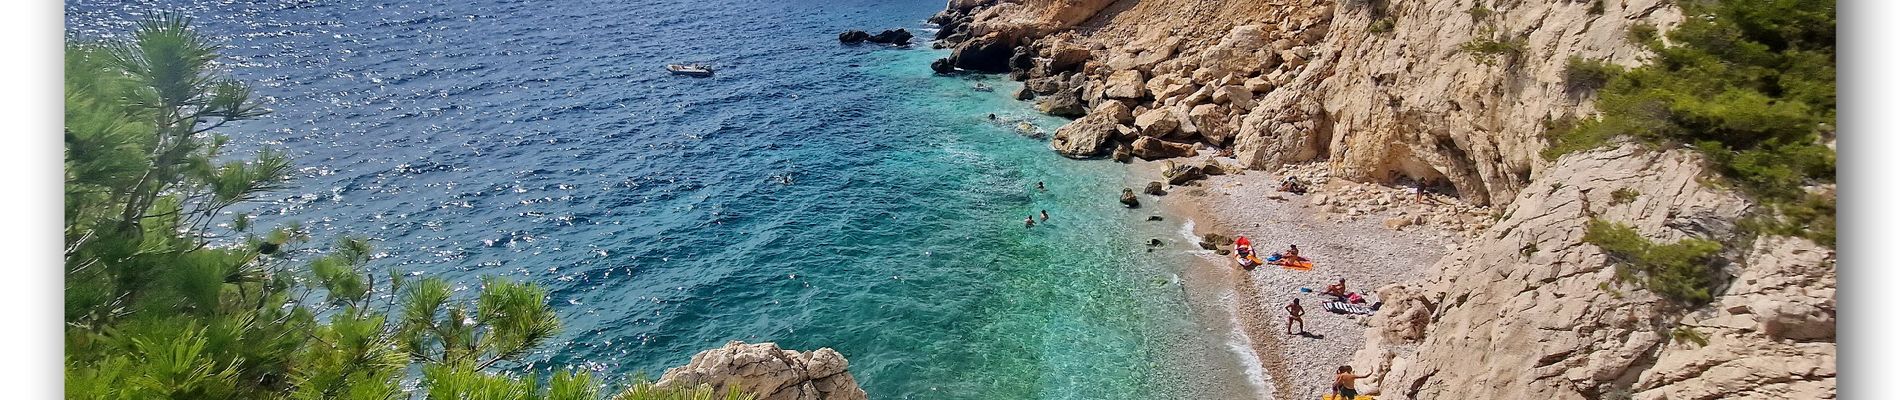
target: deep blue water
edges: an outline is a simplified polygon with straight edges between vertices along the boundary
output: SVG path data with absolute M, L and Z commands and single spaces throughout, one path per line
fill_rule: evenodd
M 942 50 L 839 45 L 834 36 L 841 30 L 905 27 L 928 39 L 922 19 L 943 6 L 941 1 L 791 1 L 723 0 L 629 2 L 468 0 L 445 2 L 67 2 L 68 36 L 83 40 L 121 35 L 140 14 L 161 9 L 183 10 L 229 46 L 223 53 L 233 75 L 252 84 L 273 115 L 224 129 L 244 148 L 286 149 L 300 168 L 289 188 L 255 208 L 262 224 L 303 223 L 319 240 L 345 234 L 372 238 L 381 250 L 375 266 L 449 278 L 471 292 L 483 274 L 545 284 L 566 326 L 562 336 L 517 370 L 576 365 L 610 374 L 658 373 L 727 340 L 775 341 L 791 349 L 835 348 L 850 358 L 852 371 L 874 398 L 1200 398 L 1233 393 L 1239 373 L 1217 337 L 1192 318 L 1174 277 L 1186 258 L 1178 251 L 1146 252 L 1148 237 L 1173 237 L 1178 226 L 1142 220 L 1156 211 L 1122 209 L 1113 196 L 1133 181 L 1118 163 L 1065 160 L 985 114 L 1029 121 L 1046 132 L 1061 124 L 1005 97 L 1015 84 L 989 77 L 936 77 L 926 67 Z M 669 76 L 661 68 L 669 62 L 704 62 L 720 68 L 712 80 Z M 1046 208 L 1053 219 L 1030 230 L 1021 219 Z M 971 91 L 971 79 L 987 80 L 996 92 Z

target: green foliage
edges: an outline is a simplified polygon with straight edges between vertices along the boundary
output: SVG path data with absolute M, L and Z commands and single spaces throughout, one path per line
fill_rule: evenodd
M 1527 41 L 1521 38 L 1508 38 L 1492 29 L 1486 28 L 1477 36 L 1459 46 L 1459 51 L 1470 55 L 1478 62 L 1485 65 L 1496 65 L 1501 61 L 1514 61 L 1526 51 Z
M 1573 55 L 1567 62 L 1564 74 L 1567 89 L 1574 91 L 1594 90 L 1603 86 L 1612 77 L 1621 73 L 1623 68 L 1602 60 L 1592 60 Z
M 1793 233 L 1831 246 L 1834 240 L 1833 197 L 1808 188 L 1834 183 L 1836 153 L 1827 146 L 1836 116 L 1835 81 L 1835 21 L 1833 1 L 1811 2 L 1777 0 L 1691 2 L 1682 4 L 1689 18 L 1667 35 L 1673 45 L 1665 46 L 1652 25 L 1632 26 L 1631 39 L 1647 45 L 1657 55 L 1650 64 L 1612 75 L 1597 92 L 1599 117 L 1549 132 L 1550 145 L 1543 155 L 1552 159 L 1567 153 L 1599 147 L 1621 136 L 1664 146 L 1691 145 L 1709 157 L 1714 170 L 1776 212 L 1759 224 L 1761 232 Z
M 1680 343 L 1694 343 L 1700 347 L 1709 345 L 1707 336 L 1689 326 L 1679 325 L 1671 331 L 1671 337 Z
M 76 399 L 226 398 L 391 399 L 412 397 L 401 382 L 420 370 L 428 398 L 599 399 L 603 387 L 586 374 L 559 373 L 546 382 L 490 372 L 492 365 L 519 360 L 558 332 L 560 324 L 538 286 L 489 278 L 473 299 L 457 299 L 445 281 L 432 277 L 411 284 L 392 270 L 384 280 L 370 270 L 372 247 L 366 239 L 342 238 L 327 250 L 296 248 L 309 240 L 298 226 L 287 226 L 258 235 L 248 217 L 221 211 L 281 186 L 291 165 L 282 153 L 263 150 L 247 158 L 223 153 L 227 139 L 217 131 L 227 123 L 266 115 L 250 98 L 249 89 L 211 69 L 218 46 L 190 29 L 187 18 L 162 13 L 139 23 L 128 41 L 68 46 L 65 67 L 65 356 L 66 397 Z M 294 263 L 283 254 L 307 256 L 308 263 Z M 653 393 L 699 393 L 691 390 L 649 390 Z
M 1395 20 L 1390 16 L 1377 19 L 1370 23 L 1367 28 L 1369 32 L 1378 33 L 1382 33 L 1391 32 L 1395 27 Z
M 1475 22 L 1484 20 L 1495 12 L 1480 3 L 1474 2 L 1473 5 L 1465 11 L 1471 18 Z
M 1588 225 L 1584 241 L 1602 248 L 1616 264 L 1619 280 L 1628 283 L 1639 283 L 1649 290 L 1665 297 L 1693 305 L 1705 303 L 1712 299 L 1712 290 L 1716 283 L 1711 276 L 1714 272 L 1712 261 L 1722 247 L 1718 242 L 1701 239 L 1686 239 L 1670 244 L 1657 244 L 1640 236 L 1632 227 L 1593 218 Z
M 1604 0 L 1593 0 L 1591 4 L 1590 8 L 1587 9 L 1587 12 L 1592 15 L 1602 15 L 1605 11 L 1606 5 Z
M 1627 204 L 1634 201 L 1640 194 L 1638 191 L 1630 188 L 1622 188 L 1612 192 L 1612 204 L 1614 205 Z
M 1638 22 L 1632 25 L 1627 33 L 1626 39 L 1633 43 L 1657 46 L 1661 45 L 1657 41 L 1660 37 L 1659 29 L 1651 24 Z

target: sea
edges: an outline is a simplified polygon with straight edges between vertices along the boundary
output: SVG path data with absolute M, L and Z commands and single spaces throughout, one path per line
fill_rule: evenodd
M 547 288 L 564 327 L 557 339 L 505 369 L 520 373 L 579 367 L 606 376 L 658 376 L 699 352 L 731 341 L 774 342 L 789 350 L 835 349 L 844 355 L 854 376 L 875 399 L 1189 399 L 1258 397 L 1267 392 L 1229 319 L 1193 301 L 1181 281 L 1197 250 L 1181 233 L 1186 222 L 1151 205 L 1129 209 L 1115 201 L 1121 189 L 1146 183 L 1121 163 L 1061 158 L 1043 139 L 1063 123 L 1009 97 L 1020 84 L 995 75 L 934 75 L 927 65 L 948 52 L 930 48 L 927 17 L 945 6 L 942 0 L 357 1 L 66 1 L 66 38 L 73 42 L 124 39 L 138 19 L 160 11 L 184 12 L 198 29 L 223 45 L 219 67 L 251 87 L 270 115 L 220 128 L 236 154 L 267 148 L 289 152 L 296 169 L 286 188 L 239 208 L 264 226 L 301 225 L 316 250 L 342 235 L 370 238 L 378 249 L 371 270 L 448 279 L 466 299 L 478 292 L 484 275 L 534 282 Z M 918 36 L 913 47 L 839 44 L 838 32 L 904 28 Z M 670 63 L 703 63 L 718 69 L 715 78 L 675 77 L 663 68 Z

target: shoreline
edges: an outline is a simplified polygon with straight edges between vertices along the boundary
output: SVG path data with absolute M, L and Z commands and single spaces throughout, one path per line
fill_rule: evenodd
M 1330 377 L 1335 366 L 1347 365 L 1364 345 L 1367 316 L 1336 314 L 1322 309 L 1326 298 L 1316 292 L 1342 277 L 1351 291 L 1368 293 L 1376 301 L 1375 289 L 1393 284 L 1418 282 L 1431 276 L 1429 268 L 1468 237 L 1451 222 L 1404 226 L 1394 231 L 1381 223 L 1389 219 L 1444 214 L 1448 208 L 1474 214 L 1477 209 L 1436 195 L 1438 203 L 1427 206 L 1400 197 L 1403 189 L 1325 179 L 1319 165 L 1310 164 L 1274 171 L 1242 170 L 1176 186 L 1168 186 L 1166 196 L 1141 195 L 1144 201 L 1152 201 L 1168 215 L 1183 219 L 1193 238 L 1208 233 L 1251 237 L 1262 254 L 1281 250 L 1288 244 L 1299 244 L 1318 265 L 1311 271 L 1291 271 L 1268 265 L 1244 272 L 1228 257 L 1197 247 L 1191 237 L 1179 237 L 1195 259 L 1182 266 L 1184 291 L 1221 298 L 1229 327 L 1252 354 L 1240 358 L 1257 364 L 1241 366 L 1262 398 L 1315 398 L 1330 391 Z M 1286 335 L 1284 305 L 1297 297 L 1306 311 L 1303 321 L 1308 335 Z M 1306 196 L 1277 192 L 1277 182 L 1289 173 L 1312 182 L 1314 174 L 1323 176 Z M 1159 180 L 1162 161 L 1135 161 L 1129 164 L 1130 177 Z M 1173 160 L 1199 164 L 1209 159 L 1232 161 L 1203 154 Z M 1360 209 L 1359 202 L 1371 205 L 1383 202 L 1391 206 Z M 1315 205 L 1317 197 L 1326 197 L 1325 205 Z M 1362 374 L 1373 366 L 1354 366 Z M 1299 293 L 1301 287 L 1313 289 L 1312 293 Z M 1334 204 L 1352 202 L 1350 209 Z M 1269 200 L 1275 193 L 1286 200 Z

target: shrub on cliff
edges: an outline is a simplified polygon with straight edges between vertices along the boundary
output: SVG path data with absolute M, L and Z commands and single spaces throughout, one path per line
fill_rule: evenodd
M 534 377 L 494 373 L 489 368 L 519 360 L 560 329 L 543 290 L 535 285 L 487 278 L 473 299 L 456 299 L 446 282 L 435 277 L 411 282 L 393 270 L 379 275 L 368 268 L 373 250 L 366 240 L 344 238 L 326 251 L 300 247 L 307 239 L 295 225 L 260 233 L 244 215 L 230 216 L 222 211 L 281 186 L 290 167 L 287 157 L 269 150 L 235 161 L 223 152 L 227 139 L 219 133 L 226 123 L 265 116 L 246 86 L 214 71 L 217 46 L 188 27 L 188 18 L 162 14 L 140 22 L 129 41 L 69 46 L 65 66 L 64 344 L 66 397 L 76 399 L 216 398 L 409 398 L 402 382 L 419 364 L 428 398 L 537 398 L 596 399 L 600 388 L 586 374 L 558 373 L 546 386 Z M 665 398 L 641 394 L 627 399 Z
M 1712 260 L 1722 247 L 1718 242 L 1702 239 L 1686 239 L 1668 244 L 1657 244 L 1641 236 L 1629 226 L 1593 218 L 1588 224 L 1584 241 L 1602 248 L 1615 263 L 1618 281 L 1629 283 L 1639 283 L 1645 288 L 1664 297 L 1690 304 L 1702 304 L 1711 300 L 1715 282 L 1711 276 L 1714 272 Z
M 1647 45 L 1656 55 L 1649 64 L 1613 75 L 1597 92 L 1599 117 L 1552 130 L 1545 156 L 1551 159 L 1571 152 L 1598 147 L 1617 137 L 1629 137 L 1665 146 L 1692 145 L 1708 156 L 1716 170 L 1772 209 L 1828 210 L 1824 213 L 1802 211 L 1814 219 L 1774 216 L 1764 223 L 1762 231 L 1794 232 L 1831 246 L 1833 242 L 1832 194 L 1816 194 L 1815 186 L 1834 183 L 1835 151 L 1826 145 L 1832 137 L 1835 117 L 1835 2 L 1773 1 L 1682 2 L 1687 19 L 1668 35 L 1670 46 L 1655 37 L 1653 26 L 1633 28 L 1631 38 Z

